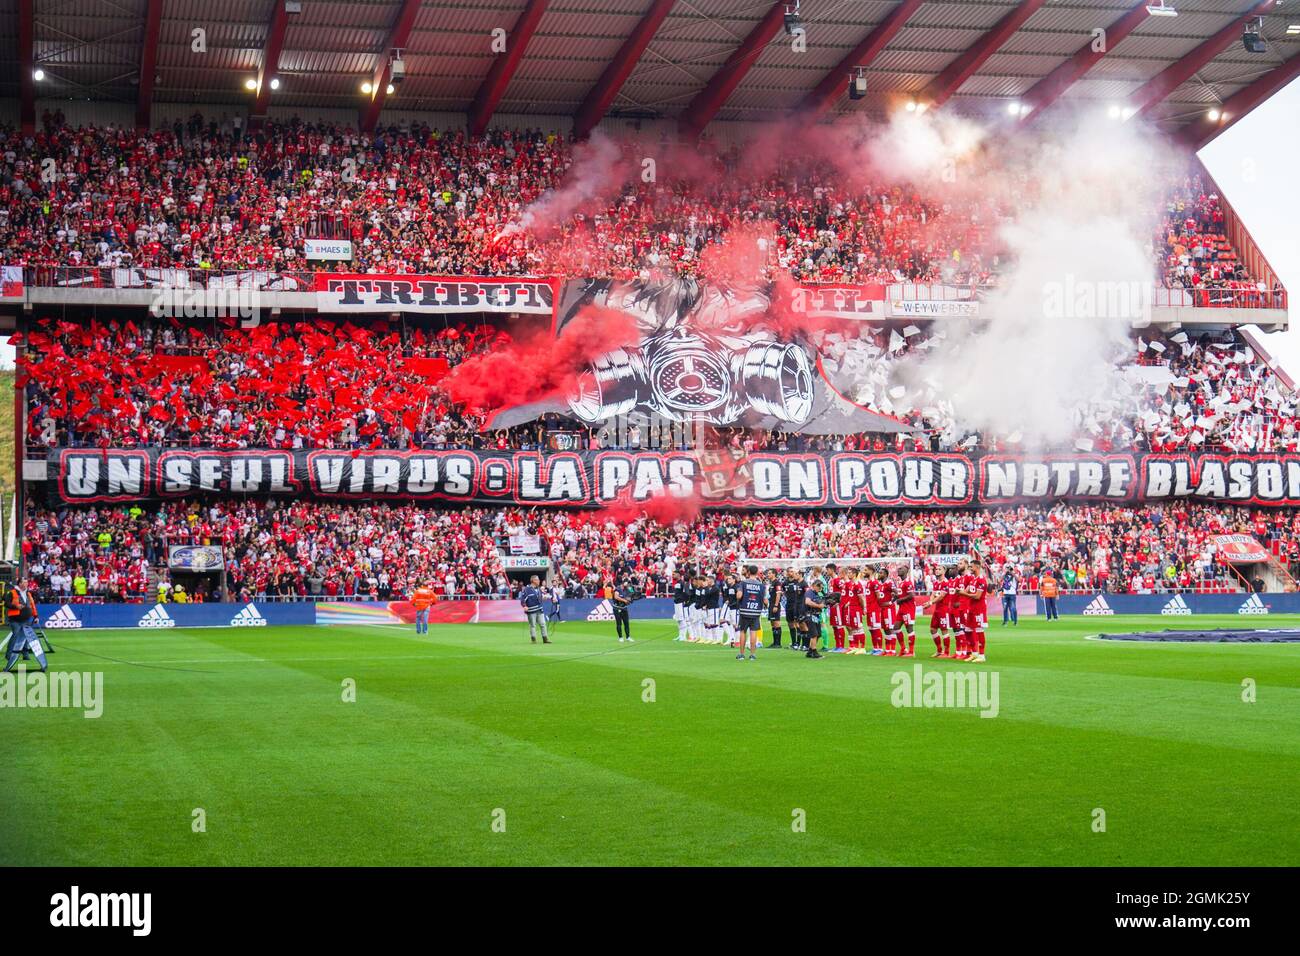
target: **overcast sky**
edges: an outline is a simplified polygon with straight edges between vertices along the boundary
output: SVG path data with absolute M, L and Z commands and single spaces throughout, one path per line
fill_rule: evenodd
M 1300 284 L 1300 184 L 1296 176 L 1300 154 L 1300 79 L 1296 80 L 1227 130 L 1200 153 L 1202 160 L 1239 214 L 1264 255 L 1278 273 L 1292 300 L 1292 313 L 1296 313 Z M 1288 331 L 1265 336 L 1262 342 L 1295 379 L 1300 380 L 1300 327 L 1293 325 Z M 0 339 L 0 365 L 12 366 L 14 353 L 6 338 Z

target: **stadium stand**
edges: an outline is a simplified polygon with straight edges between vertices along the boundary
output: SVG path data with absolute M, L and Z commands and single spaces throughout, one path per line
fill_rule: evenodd
M 1214 554 L 1215 534 L 1251 533 L 1294 562 L 1300 555 L 1300 521 L 1294 515 L 1194 504 L 1150 505 L 1131 507 L 1071 505 L 984 511 L 875 512 L 713 512 L 670 525 L 644 517 L 625 522 L 599 512 L 539 512 L 476 508 L 445 510 L 406 504 L 174 502 L 158 507 L 131 505 L 32 511 L 25 527 L 24 546 L 30 582 L 44 600 L 151 601 L 170 584 L 166 563 L 168 544 L 221 544 L 226 551 L 231 599 L 305 599 L 365 597 L 385 601 L 432 577 L 446 595 L 508 596 L 519 585 L 502 571 L 501 538 L 517 531 L 540 535 L 561 586 L 570 597 L 586 597 L 628 570 L 644 576 L 650 594 L 667 595 L 676 569 L 690 565 L 712 566 L 741 557 L 913 556 L 922 588 L 927 591 L 943 556 L 978 551 L 998 578 L 1009 569 L 1026 592 L 1035 592 L 1043 573 L 1053 571 L 1065 591 L 1127 593 L 1236 591 L 1246 583 Z M 198 595 L 212 597 L 214 578 L 196 588 Z
M 702 251 L 738 224 L 767 223 L 776 230 L 771 263 L 800 281 L 911 281 L 989 287 L 1007 261 L 995 224 L 1006 214 L 990 197 L 935 200 L 900 184 L 852 189 L 817 163 L 788 160 L 761 175 L 747 173 L 738 147 L 705 151 L 686 173 L 649 182 L 636 178 L 603 208 L 577 213 L 543 238 L 502 234 L 526 205 L 561 180 L 573 157 L 572 145 L 552 132 L 493 130 L 481 137 L 419 125 L 363 138 L 349 127 L 297 121 L 269 123 L 252 133 L 194 115 L 189 121 L 151 131 L 69 126 L 58 113 L 45 115 L 36 136 L 0 127 L 0 262 L 27 267 L 32 285 L 105 285 L 107 270 L 126 267 L 191 269 L 196 277 L 252 269 L 303 275 L 329 266 L 303 257 L 303 237 L 340 237 L 355 243 L 351 271 L 408 274 L 512 275 L 563 274 L 628 279 L 657 270 L 691 273 L 699 268 Z M 1218 198 L 1194 172 L 1168 186 L 1161 226 L 1152 243 L 1153 263 L 1167 288 L 1189 290 L 1198 305 L 1268 306 L 1272 299 L 1246 271 L 1226 238 Z
M 545 448 L 547 432 L 582 430 L 580 423 L 558 415 L 505 431 L 483 433 L 484 416 L 456 406 L 436 384 L 452 365 L 509 342 L 509 332 L 490 324 L 318 320 L 267 324 L 247 330 L 213 320 L 203 325 L 153 318 L 80 322 L 38 319 L 26 339 L 28 446 L 34 456 L 58 447 L 203 446 L 217 448 Z M 1130 354 L 1116 354 L 1122 388 L 1104 402 L 1076 409 L 1076 437 L 1087 449 L 1297 451 L 1300 425 L 1294 392 L 1237 332 L 1226 330 L 1216 333 L 1145 333 L 1132 338 Z M 934 323 L 904 336 L 891 327 L 860 324 L 856 329 L 820 335 L 822 355 L 863 382 L 854 399 L 866 407 L 906 423 L 916 431 L 894 435 L 808 435 L 784 432 L 731 431 L 723 439 L 749 451 L 898 450 L 917 448 L 1005 450 L 1017 446 L 1015 431 L 986 436 L 961 430 L 945 397 L 932 391 L 901 407 L 891 396 L 902 364 L 919 352 L 943 348 L 944 331 Z M 615 447 L 629 438 L 586 427 L 584 447 Z

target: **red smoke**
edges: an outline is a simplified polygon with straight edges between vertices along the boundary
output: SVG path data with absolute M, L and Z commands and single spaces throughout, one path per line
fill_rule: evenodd
M 516 334 L 509 345 L 472 357 L 450 370 L 440 383 L 452 401 L 475 413 L 484 413 L 488 416 L 507 408 L 566 395 L 576 387 L 579 377 L 594 358 L 619 347 L 634 347 L 640 343 L 640 333 L 634 317 L 621 311 L 589 305 L 565 326 L 557 338 L 541 328 Z
M 676 522 L 690 522 L 697 518 L 705 504 L 696 492 L 686 496 L 676 496 L 666 492 L 641 502 L 633 501 L 628 493 L 604 505 L 596 512 L 583 512 L 576 516 L 580 523 L 604 523 L 610 521 L 624 524 L 637 520 L 647 518 L 661 525 L 670 525 Z

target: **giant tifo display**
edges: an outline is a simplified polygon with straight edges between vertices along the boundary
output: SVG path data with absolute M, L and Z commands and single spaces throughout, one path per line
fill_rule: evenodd
M 1275 165 L 1300 109 L 1300 28 L 1287 0 L 879 0 L 481 0 L 235 0 L 206 9 L 190 0 L 97 4 L 93 15 L 17 0 L 17 83 L 0 84 L 0 329 L 12 383 L 12 480 L 0 475 L 0 603 L 8 628 L 0 677 L 1 756 L 17 769 L 0 835 L 0 863 L 31 865 L 637 865 L 1052 866 L 1295 865 L 1294 789 L 1300 758 L 1300 414 L 1285 280 L 1300 273 L 1283 235 L 1295 191 Z M 983 881 L 844 890 L 887 925 L 897 897 L 949 901 L 1002 932 L 1040 910 L 1072 928 L 1127 915 L 1133 885 L 1178 895 L 1165 875 L 1073 893 L 1052 879 L 970 895 Z M 87 878 L 39 899 L 56 927 L 109 920 Z M 1233 873 L 1188 918 L 1236 926 Z M 291 901 L 299 886 L 254 890 L 231 913 Z

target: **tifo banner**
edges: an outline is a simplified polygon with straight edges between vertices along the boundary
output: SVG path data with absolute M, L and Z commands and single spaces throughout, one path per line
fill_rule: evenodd
M 819 434 L 913 432 L 911 424 L 852 402 L 846 395 L 857 384 L 857 373 L 840 361 L 824 362 L 816 347 L 789 320 L 791 314 L 832 323 L 882 319 L 886 286 L 841 284 L 784 288 L 769 284 L 747 288 L 721 288 L 691 277 L 662 279 L 614 280 L 573 279 L 560 285 L 553 326 L 558 336 L 591 308 L 623 313 L 635 325 L 637 338 L 589 359 L 568 394 L 500 409 L 487 425 L 491 430 L 512 427 L 557 411 L 597 428 L 614 419 L 646 416 L 674 423 L 749 427 Z
M 805 312 L 813 318 L 832 318 L 852 320 L 883 319 L 886 288 L 880 284 L 823 284 L 819 285 L 799 285 L 792 290 L 789 306 L 794 312 Z
M 195 545 L 170 545 L 168 563 L 169 569 L 198 572 L 220 571 L 224 568 L 223 549 L 219 546 Z
M 520 533 L 509 534 L 508 541 L 511 554 L 520 555 L 535 555 L 541 552 L 541 540 L 538 534 Z
M 325 312 L 391 312 L 406 311 L 449 314 L 488 313 L 553 315 L 555 300 L 555 280 L 547 278 L 501 278 L 318 273 L 314 279 L 318 310 Z
M 209 275 L 206 270 L 127 267 L 111 268 L 85 267 L 62 269 L 56 285 L 63 287 L 178 289 L 202 288 L 213 289 L 279 291 L 307 291 L 306 279 L 303 275 L 254 270 Z
M 0 269 L 0 298 L 21 298 L 24 293 L 24 280 L 22 266 L 2 265 Z
M 52 463 L 47 484 L 52 501 L 72 503 L 123 502 L 199 495 L 414 500 L 565 506 L 635 505 L 663 498 L 700 498 L 711 507 L 914 508 L 1049 503 L 1060 500 L 1123 502 L 1189 499 L 1266 506 L 1300 507 L 1300 455 L 1133 454 L 1024 456 L 941 453 L 752 453 L 732 465 L 728 482 L 709 482 L 715 452 L 660 453 L 608 451 L 545 452 L 323 450 L 319 451 L 154 449 L 63 449 Z
M 1215 535 L 1214 542 L 1217 553 L 1221 560 L 1231 564 L 1243 564 L 1267 562 L 1270 556 L 1259 540 L 1252 535 L 1244 534 Z

